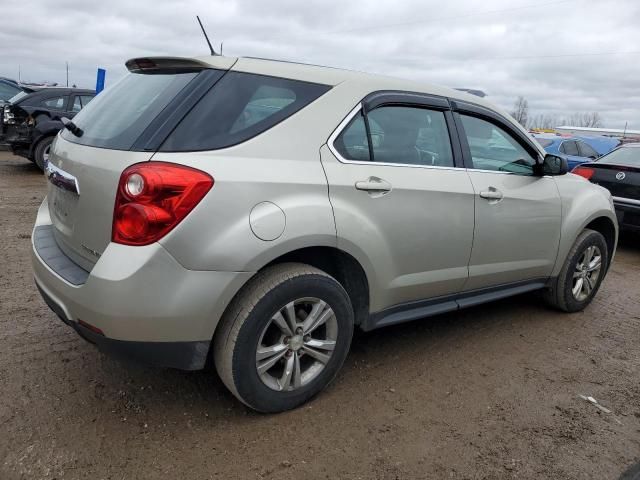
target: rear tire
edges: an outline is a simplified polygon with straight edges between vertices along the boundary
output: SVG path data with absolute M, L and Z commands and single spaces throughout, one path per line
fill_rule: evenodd
M 54 137 L 50 136 L 39 141 L 34 150 L 34 162 L 40 169 L 44 171 L 45 163 L 48 158 L 51 145 L 53 141 Z
M 609 254 L 605 238 L 598 232 L 586 228 L 578 237 L 568 255 L 558 277 L 554 280 L 552 285 L 545 295 L 546 301 L 552 306 L 566 312 L 575 312 L 580 311 L 590 304 L 600 286 L 608 268 Z
M 349 349 L 353 332 L 354 318 L 351 302 L 344 288 L 332 277 L 320 270 L 304 264 L 287 263 L 272 266 L 257 274 L 241 291 L 232 302 L 224 315 L 214 338 L 213 355 L 218 374 L 229 390 L 241 401 L 251 408 L 263 412 L 280 412 L 300 406 L 318 393 L 331 382 L 343 364 Z

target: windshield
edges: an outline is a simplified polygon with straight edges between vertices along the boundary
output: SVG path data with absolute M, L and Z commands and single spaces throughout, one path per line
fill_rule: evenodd
M 615 150 L 614 151 L 598 160 L 598 163 L 605 164 L 625 165 L 629 166 L 640 167 L 640 147 L 623 147 Z
M 73 118 L 73 122 L 84 132 L 79 138 L 69 131 L 64 129 L 62 135 L 66 140 L 84 145 L 121 150 L 128 150 L 151 122 L 197 74 L 193 72 L 188 73 L 150 74 L 130 73 L 117 83 L 97 96 Z

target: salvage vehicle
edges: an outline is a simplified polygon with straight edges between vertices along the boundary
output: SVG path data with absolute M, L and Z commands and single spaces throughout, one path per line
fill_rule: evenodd
M 46 87 L 31 93 L 24 92 L 13 97 L 3 108 L 2 122 L 5 136 L 5 141 L 15 155 L 22 156 L 32 161 L 42 170 L 48 157 L 51 144 L 55 136 L 64 126 L 62 121 L 63 117 L 70 119 L 92 100 L 95 94 L 93 90 L 70 88 L 57 88 Z
M 545 134 L 534 134 L 533 136 L 540 145 L 544 148 L 546 152 L 566 159 L 570 170 L 576 167 L 582 163 L 591 161 L 596 159 L 601 156 L 596 149 L 590 145 L 586 139 L 569 136 L 565 136 Z M 615 148 L 611 145 L 611 149 Z M 599 145 L 603 142 L 598 142 Z
M 582 176 L 592 182 L 608 189 L 611 193 L 620 228 L 626 230 L 640 231 L 640 143 L 628 143 L 621 146 L 610 153 L 591 163 L 585 163 L 575 168 L 572 173 Z
M 356 327 L 365 331 L 472 306 L 513 295 L 540 291 L 554 307 L 569 312 L 581 311 L 591 302 L 607 272 L 617 246 L 617 225 L 609 191 L 568 172 L 566 160 L 546 153 L 513 118 L 480 98 L 459 91 L 339 69 L 252 58 L 207 57 L 197 58 L 140 58 L 127 61 L 128 75 L 94 100 L 55 138 L 47 165 L 48 193 L 38 212 L 32 238 L 32 259 L 36 284 L 47 304 L 64 322 L 102 350 L 163 366 L 194 370 L 213 362 L 226 387 L 247 406 L 266 413 L 296 408 L 318 393 L 334 378 L 344 362 Z
M 1 112 L 4 106 L 9 100 L 20 94 L 25 94 L 35 91 L 31 88 L 19 85 L 17 82 L 7 78 L 1 77 L 0 80 L 0 143 L 4 144 L 4 131 Z

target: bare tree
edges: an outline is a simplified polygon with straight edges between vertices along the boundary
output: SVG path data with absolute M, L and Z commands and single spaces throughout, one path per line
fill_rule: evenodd
M 530 128 L 545 129 L 552 129 L 560 124 L 556 116 L 552 114 L 536 114 L 531 120 L 529 124 Z
M 527 128 L 528 120 L 528 102 L 523 96 L 519 96 L 516 101 L 514 105 L 514 110 L 510 113 L 523 127 Z
M 584 112 L 582 113 L 578 112 L 573 114 L 562 122 L 563 125 L 567 125 L 579 127 L 596 128 L 600 128 L 603 124 L 603 120 L 601 116 L 598 112 Z

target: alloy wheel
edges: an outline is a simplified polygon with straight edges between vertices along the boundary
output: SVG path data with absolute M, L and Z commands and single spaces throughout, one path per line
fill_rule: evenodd
M 575 299 L 582 302 L 587 299 L 596 286 L 601 272 L 602 264 L 602 255 L 599 247 L 592 245 L 587 247 L 577 262 L 573 275 L 572 293 Z
M 317 298 L 299 298 L 288 303 L 272 315 L 261 335 L 256 350 L 256 368 L 261 381 L 268 387 L 277 391 L 290 391 L 298 389 L 310 383 L 322 372 L 331 358 L 336 345 L 338 333 L 338 323 L 332 308 L 325 302 Z

